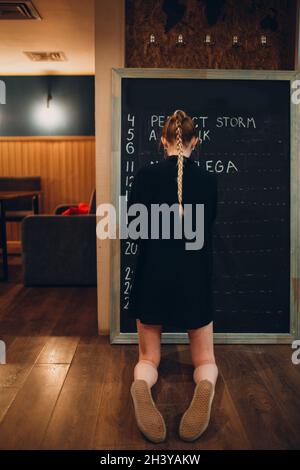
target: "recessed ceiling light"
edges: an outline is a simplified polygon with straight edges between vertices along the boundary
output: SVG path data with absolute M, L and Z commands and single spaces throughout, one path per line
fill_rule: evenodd
M 24 51 L 24 53 L 31 61 L 40 62 L 48 61 L 49 62 L 62 62 L 67 60 L 65 54 L 62 52 L 38 52 Z

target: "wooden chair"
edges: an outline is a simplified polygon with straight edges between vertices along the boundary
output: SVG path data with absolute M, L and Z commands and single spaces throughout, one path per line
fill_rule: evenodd
M 26 216 L 39 213 L 39 196 L 35 196 L 6 202 L 6 222 L 21 222 Z M 0 177 L 0 191 L 29 191 L 33 190 L 40 191 L 41 189 L 41 178 L 38 176 L 31 176 L 29 177 Z

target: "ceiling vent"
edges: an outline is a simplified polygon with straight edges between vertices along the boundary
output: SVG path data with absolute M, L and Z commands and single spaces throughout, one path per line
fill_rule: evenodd
M 24 53 L 31 61 L 38 62 L 46 62 L 44 61 L 51 62 L 62 62 L 67 60 L 65 54 L 62 52 L 31 52 L 25 51 Z
M 0 20 L 40 20 L 42 19 L 35 7 L 31 1 L 13 1 L 10 0 L 6 1 L 0 1 Z

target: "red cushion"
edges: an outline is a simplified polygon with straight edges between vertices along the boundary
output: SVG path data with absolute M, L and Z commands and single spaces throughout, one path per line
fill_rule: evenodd
M 89 204 L 85 203 L 79 203 L 78 206 L 72 206 L 63 212 L 61 215 L 81 215 L 88 214 L 89 210 Z

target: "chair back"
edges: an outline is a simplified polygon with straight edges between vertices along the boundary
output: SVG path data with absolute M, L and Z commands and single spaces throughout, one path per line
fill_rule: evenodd
M 30 176 L 28 177 L 0 177 L 0 191 L 29 191 L 34 190 L 41 191 L 41 178 L 38 176 Z M 29 198 L 25 198 L 8 201 L 6 201 L 6 205 L 7 215 L 9 211 L 17 212 L 18 211 L 32 211 L 32 199 L 30 196 Z
M 96 214 L 96 189 L 94 189 L 91 195 L 89 203 L 89 214 Z

